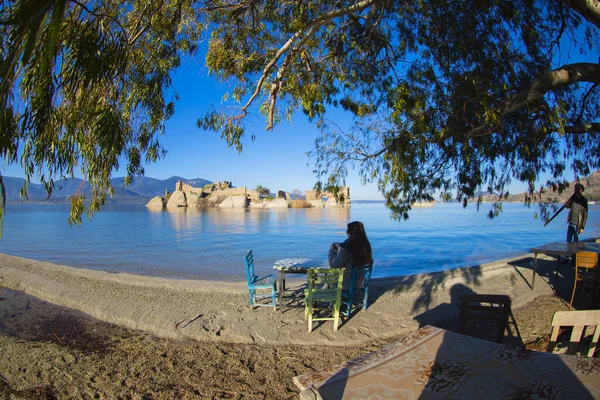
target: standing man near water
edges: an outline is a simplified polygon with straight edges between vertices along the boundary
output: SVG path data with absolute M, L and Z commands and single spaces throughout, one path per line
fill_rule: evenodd
M 567 221 L 568 225 L 567 234 L 567 242 L 579 242 L 579 234 L 583 232 L 587 220 L 588 208 L 587 199 L 582 194 L 584 187 L 581 183 L 575 183 L 575 192 L 567 202 L 565 206 L 569 209 L 569 212 Z

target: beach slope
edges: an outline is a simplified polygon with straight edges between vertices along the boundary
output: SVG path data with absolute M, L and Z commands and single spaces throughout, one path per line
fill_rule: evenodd
M 337 346 L 362 345 L 399 336 L 428 324 L 438 325 L 458 315 L 458 299 L 461 293 L 489 293 L 510 295 L 515 309 L 539 296 L 551 294 L 553 289 L 545 280 L 538 277 L 534 291 L 530 288 L 532 256 L 528 255 L 487 264 L 427 274 L 372 280 L 368 312 L 361 311 L 344 321 L 338 332 L 334 334 L 331 321 L 316 327 L 312 333 L 308 333 L 302 309 L 281 308 L 276 311 L 268 307 L 249 309 L 246 283 L 167 279 L 125 274 L 116 274 L 75 268 L 0 254 L 0 286 L 29 294 L 45 301 L 81 311 L 99 320 L 129 328 L 142 330 L 165 338 L 188 339 L 245 344 L 294 345 L 330 345 Z M 541 261 L 538 270 L 540 275 L 550 276 L 554 264 L 552 258 Z

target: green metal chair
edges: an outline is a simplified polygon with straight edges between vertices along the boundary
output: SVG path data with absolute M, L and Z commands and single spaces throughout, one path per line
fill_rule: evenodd
M 249 299 L 250 307 L 259 306 L 270 306 L 276 308 L 276 288 L 275 277 L 274 275 L 260 276 L 255 275 L 254 271 L 253 256 L 251 249 L 244 258 L 246 273 L 248 284 Z M 257 294 L 256 290 L 269 291 L 271 292 L 267 294 Z M 264 300 L 269 298 L 272 302 L 262 303 L 258 301 Z
M 344 268 L 333 268 L 331 269 L 308 269 L 307 274 L 307 281 L 308 287 L 305 291 L 305 316 L 308 320 L 308 331 L 312 332 L 313 321 L 319 321 L 334 320 L 334 333 L 338 329 L 340 317 L 342 286 Z M 314 316 L 313 312 L 332 308 L 332 313 L 330 317 Z M 315 303 L 322 305 L 315 308 Z
M 361 267 L 353 266 L 349 291 L 342 291 L 342 301 L 345 306 L 344 316 L 349 317 L 351 314 L 353 305 L 355 304 L 357 295 L 361 292 L 363 293 L 362 309 L 366 311 L 368 307 L 369 284 L 371 277 L 373 265 L 372 263 Z M 362 278 L 362 283 L 357 286 L 355 281 Z

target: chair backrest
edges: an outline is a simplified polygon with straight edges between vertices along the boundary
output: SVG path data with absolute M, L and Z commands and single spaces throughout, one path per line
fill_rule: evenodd
M 371 263 L 364 266 L 364 281 L 362 287 L 363 289 L 367 287 L 368 287 L 371 277 L 372 273 L 373 263 Z
M 308 290 L 311 291 L 318 290 L 317 285 L 327 285 L 331 288 L 337 285 L 337 289 L 341 292 L 343 280 L 343 274 L 344 268 L 322 268 L 318 269 L 308 269 L 307 274 L 307 278 Z
M 600 336 L 600 310 L 587 310 L 585 311 L 559 311 L 554 314 L 552 321 L 552 330 L 550 340 L 547 351 L 551 353 L 556 344 L 559 333 L 561 327 L 573 327 L 568 346 L 567 354 L 575 354 L 579 343 L 583 334 L 586 326 L 592 326 L 595 328 L 587 354 L 588 358 L 593 356 Z
M 576 253 L 576 267 L 590 269 L 594 269 L 598 262 L 598 255 L 596 252 L 588 251 L 581 251 Z
M 511 314 L 511 302 L 510 297 L 506 295 L 486 294 L 464 294 L 460 296 L 461 308 L 459 317 L 459 332 L 465 334 L 467 330 L 467 321 L 473 319 L 493 320 L 498 321 L 498 329 L 496 339 L 497 343 L 501 343 L 504 335 L 505 329 L 508 324 L 509 317 Z
M 372 273 L 373 263 L 362 266 L 354 266 L 352 269 L 350 288 L 351 291 L 364 289 L 368 287 L 369 283 Z M 356 281 L 358 278 L 358 271 L 364 271 L 364 278 L 360 286 L 356 286 Z
M 252 250 L 250 250 L 246 255 L 244 258 L 245 267 L 247 279 L 249 284 L 252 283 L 254 276 L 253 255 Z

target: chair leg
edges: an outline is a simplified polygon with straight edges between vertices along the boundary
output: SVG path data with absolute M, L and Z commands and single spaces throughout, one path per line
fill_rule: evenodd
M 334 332 L 337 332 L 339 323 L 340 316 L 341 302 L 336 302 L 334 306 Z
M 348 317 L 350 317 L 352 309 L 353 301 L 353 294 L 351 293 L 348 298 L 347 302 L 345 303 L 346 305 L 346 310 L 345 315 Z
M 569 310 L 573 309 L 572 308 L 572 304 L 574 299 L 577 283 L 577 280 L 575 280 L 573 290 L 572 295 L 569 306 Z
M 347 300 L 347 301 L 343 303 L 346 305 L 346 309 L 344 315 L 345 313 L 346 317 L 350 317 L 353 303 L 354 290 L 352 286 L 349 290 Z
M 252 289 L 248 289 L 249 295 L 249 301 L 250 307 L 253 307 L 254 303 L 253 302 L 254 294 L 254 290 Z
M 506 325 L 503 325 L 502 321 L 500 321 L 499 324 L 500 325 L 498 329 L 496 342 L 498 343 L 502 343 L 504 335 L 505 329 L 506 329 Z
M 277 308 L 276 297 L 276 291 L 275 286 L 274 284 L 271 290 L 272 290 L 272 301 L 275 312 Z
M 363 310 L 366 311 L 367 311 L 368 307 L 368 285 L 364 290 L 364 295 Z
M 466 334 L 466 311 L 464 310 L 465 306 L 464 303 L 461 307 L 461 310 L 459 314 L 459 333 L 464 334 Z
M 308 332 L 311 333 L 312 331 L 312 323 L 313 315 L 312 317 L 313 312 L 312 307 L 312 301 L 311 299 L 307 299 L 307 301 L 305 305 L 305 319 L 308 319 Z

